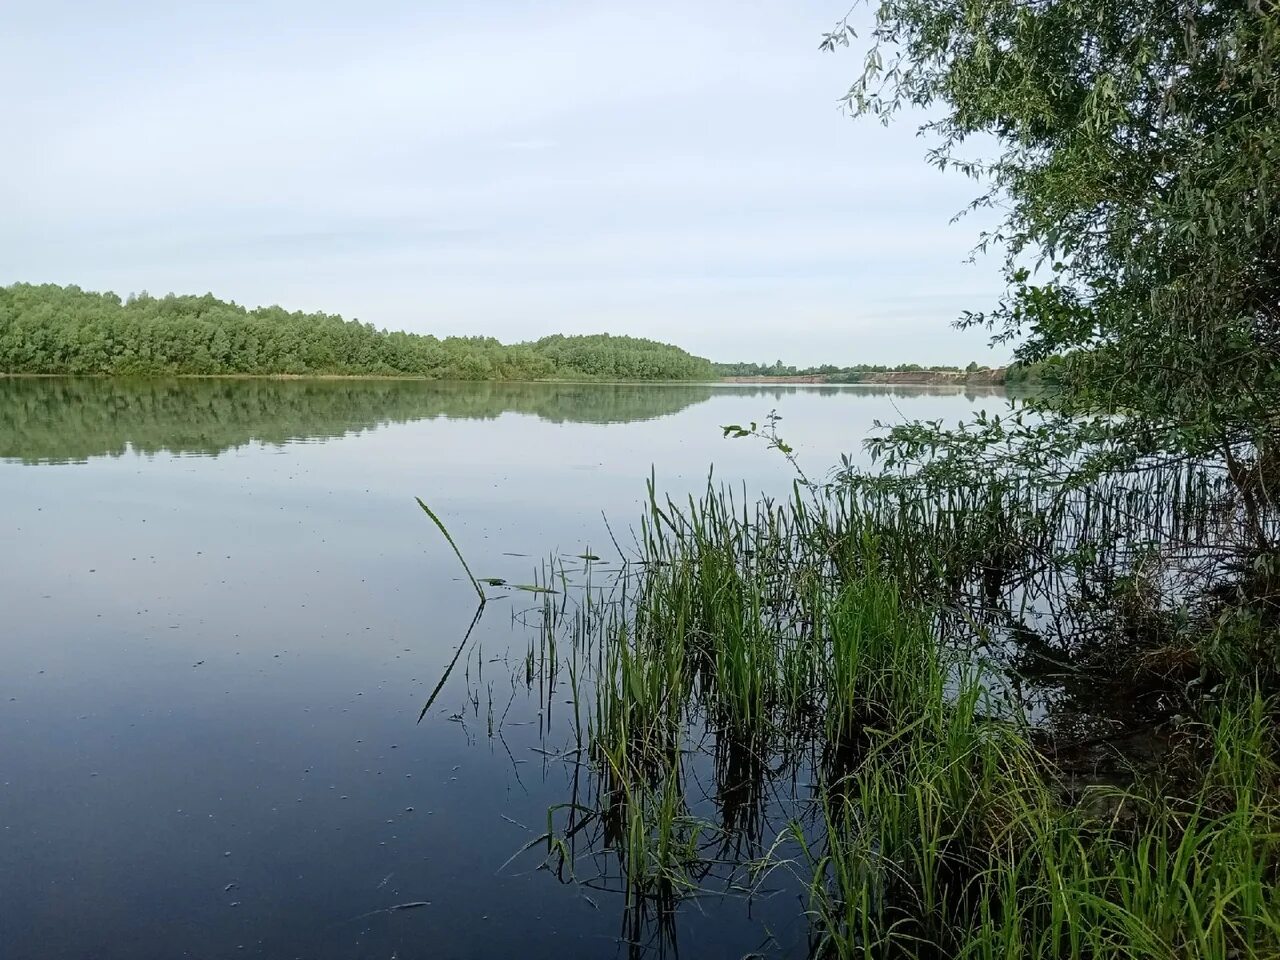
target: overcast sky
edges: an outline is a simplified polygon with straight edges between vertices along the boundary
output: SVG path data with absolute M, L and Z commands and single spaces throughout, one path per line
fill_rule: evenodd
M 887 128 L 841 115 L 836 104 L 860 66 L 854 53 L 820 54 L 819 36 L 848 8 L 835 0 L 586 2 L 253 2 L 6 0 L 0 32 L 0 76 L 7 132 L 0 155 L 0 281 L 76 283 L 88 289 L 215 294 L 245 304 L 324 310 L 391 328 L 446 334 L 489 334 L 508 342 L 559 332 L 605 331 L 657 337 L 715 358 L 809 363 L 999 361 L 980 332 L 955 332 L 949 324 L 963 309 L 986 307 L 1000 288 L 996 262 L 965 263 L 979 224 L 948 221 L 974 195 L 974 183 L 930 168 L 910 123 Z

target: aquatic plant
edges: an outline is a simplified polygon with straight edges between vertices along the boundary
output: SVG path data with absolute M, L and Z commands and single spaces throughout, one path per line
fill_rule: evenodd
M 1087 637 L 1137 669 L 1167 638 L 1162 623 L 1144 634 L 1106 603 L 1036 610 L 1030 599 L 1143 575 L 1141 544 L 1159 518 L 1138 524 L 1116 506 L 1037 513 L 1017 485 L 933 502 L 903 499 L 893 492 L 798 486 L 790 501 L 752 503 L 724 488 L 683 504 L 660 500 L 652 486 L 635 558 L 609 583 L 543 604 L 541 626 L 525 660 L 527 679 L 572 676 L 572 760 L 587 776 L 570 800 L 551 812 L 539 846 L 562 877 L 620 891 L 633 940 L 642 924 L 672 924 L 685 898 L 751 894 L 783 869 L 807 886 L 815 957 L 1267 957 L 1280 950 L 1280 815 L 1272 701 L 1242 673 L 1212 701 L 1172 680 L 1160 723 L 1166 745 L 1159 756 L 1130 756 L 1118 775 L 1090 781 L 1058 731 L 1043 725 L 1016 692 L 1030 630 L 1045 649 L 1067 656 Z M 1068 669 L 1102 677 L 1104 664 L 1084 655 Z M 991 578 L 992 547 L 1004 551 L 1006 576 Z M 1050 561 L 1073 547 L 1081 563 L 1064 569 Z

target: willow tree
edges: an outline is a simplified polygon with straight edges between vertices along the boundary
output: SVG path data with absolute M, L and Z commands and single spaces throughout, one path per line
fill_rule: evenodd
M 918 423 L 881 439 L 879 452 L 901 460 L 929 452 L 949 469 L 1017 462 L 1079 478 L 1161 462 L 1201 462 L 1229 476 L 1253 552 L 1271 546 L 1269 485 L 1280 493 L 1280 42 L 1280 5 L 1273 0 L 1183 2 L 1092 0 L 887 0 L 872 8 L 869 34 L 860 38 L 847 18 L 822 39 L 824 48 L 863 48 L 863 70 L 843 100 L 853 113 L 889 121 L 907 108 L 922 108 L 932 163 L 968 174 L 982 185 L 974 206 L 1001 210 L 1000 226 L 980 238 L 979 249 L 1003 251 L 1007 292 L 1000 302 L 959 318 L 960 326 L 985 326 L 1025 364 L 1065 355 L 1059 390 L 1031 400 L 1036 417 L 1000 422 L 984 419 L 957 433 Z

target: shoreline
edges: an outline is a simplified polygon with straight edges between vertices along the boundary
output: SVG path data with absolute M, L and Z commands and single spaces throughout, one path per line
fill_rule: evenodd
M 868 372 L 857 380 L 833 379 L 837 375 L 819 374 L 784 376 L 737 376 L 720 378 L 722 383 L 761 384 L 832 385 L 856 386 L 862 384 L 893 385 L 907 386 L 914 385 L 926 386 L 941 385 L 968 386 L 1002 386 L 1006 385 L 1005 368 L 997 368 L 971 374 L 963 371 L 896 371 Z
M 474 379 L 440 378 L 403 374 L 248 373 L 220 374 L 163 373 L 153 374 L 67 373 L 18 373 L 0 372 L 0 379 L 83 379 L 133 381 L 183 380 L 276 380 L 299 381 L 350 381 L 456 383 L 524 383 L 602 385 L 704 385 L 718 381 L 694 380 L 593 380 L 552 378 L 534 379 L 512 378 L 490 378 Z

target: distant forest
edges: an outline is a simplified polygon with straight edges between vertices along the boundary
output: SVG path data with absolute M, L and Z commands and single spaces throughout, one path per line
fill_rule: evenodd
M 0 372 L 19 374 L 206 375 L 402 375 L 444 380 L 712 380 L 716 375 L 710 362 L 669 344 L 622 335 L 551 336 L 532 342 L 507 345 L 488 337 L 447 337 L 378 330 L 373 325 L 322 313 L 289 312 L 278 306 L 249 309 L 208 295 L 151 297 L 145 293 L 123 300 L 114 293 L 94 293 L 72 286 L 16 284 L 0 288 Z
M 762 364 L 749 362 L 729 363 L 716 363 L 712 364 L 716 377 L 822 377 L 827 384 L 856 383 L 865 381 L 869 375 L 891 373 L 929 373 L 968 374 L 981 382 L 1029 386 L 1054 384 L 1065 367 L 1065 357 L 1051 356 L 1045 360 L 1032 363 L 1014 362 L 1005 367 L 994 370 L 972 362 L 965 367 L 942 365 L 925 365 L 906 363 L 893 366 L 862 364 L 842 367 L 834 365 L 799 367 L 783 364 L 780 360 L 773 364 Z
M 818 366 L 800 367 L 784 364 L 780 360 L 773 364 L 763 364 L 748 362 L 712 364 L 718 377 L 772 377 L 823 376 L 828 383 L 858 383 L 868 374 L 915 372 L 942 372 L 949 373 L 974 372 L 987 369 L 981 367 L 975 362 L 965 369 L 958 366 L 936 365 L 929 366 L 912 363 L 904 363 L 893 366 L 866 364 L 860 364 L 842 367 L 828 364 Z
M 277 306 L 250 309 L 212 296 L 136 295 L 123 299 L 116 294 L 85 291 L 76 286 L 16 284 L 0 288 L 0 374 L 164 376 L 199 375 L 311 375 L 402 376 L 441 380 L 498 381 L 570 380 L 593 381 L 709 381 L 724 377 L 820 376 L 828 383 L 859 383 L 871 374 L 929 372 L 987 374 L 991 371 L 972 362 L 968 367 L 909 364 L 798 367 L 781 363 L 713 363 L 670 344 L 640 338 L 602 334 L 579 336 L 553 335 L 534 341 L 507 345 L 491 337 L 445 337 L 381 330 L 372 325 L 323 313 L 291 312 Z M 1052 369 L 1014 364 L 1003 373 L 1004 382 L 1034 384 L 1051 380 Z

